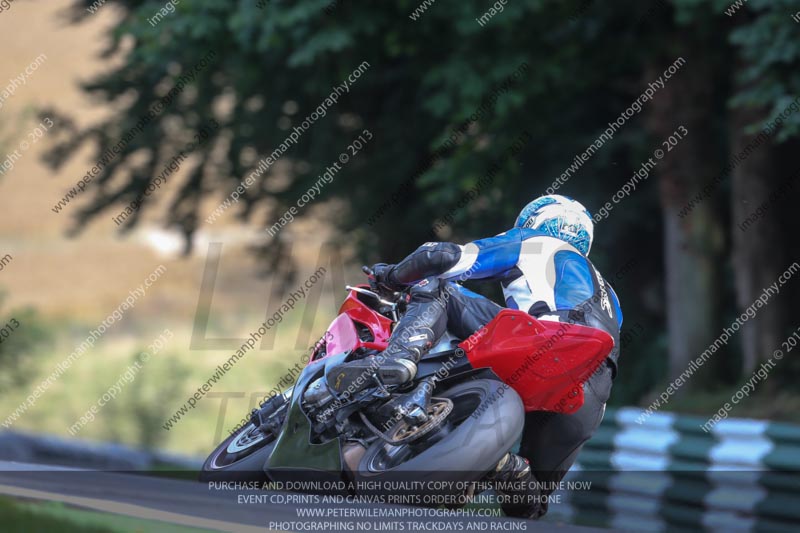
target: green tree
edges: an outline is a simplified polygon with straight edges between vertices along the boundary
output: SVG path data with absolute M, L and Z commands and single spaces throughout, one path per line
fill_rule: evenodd
M 9 312 L 3 312 L 3 319 L 0 323 L 0 389 L 5 390 L 15 387 L 22 387 L 29 384 L 37 369 L 35 362 L 31 357 L 40 348 L 49 344 L 53 340 L 47 325 L 33 309 L 16 309 Z
M 57 167 L 86 142 L 97 148 L 97 158 L 113 146 L 210 51 L 214 56 L 181 91 L 93 180 L 90 198 L 74 211 L 77 230 L 105 211 L 115 213 L 136 199 L 201 126 L 213 117 L 221 126 L 186 164 L 186 175 L 163 215 L 165 225 L 179 228 L 188 238 L 208 224 L 206 218 L 356 67 L 367 62 L 369 68 L 231 208 L 242 219 L 271 227 L 365 127 L 375 136 L 322 191 L 319 202 L 338 201 L 326 220 L 342 238 L 362 246 L 362 260 L 397 260 L 430 237 L 431 226 L 445 214 L 451 214 L 439 237 L 461 241 L 504 231 L 526 200 L 543 193 L 671 61 L 684 54 L 688 65 L 557 190 L 579 198 L 593 211 L 605 204 L 664 138 L 682 123 L 691 134 L 656 170 L 656 175 L 599 224 L 593 259 L 618 285 L 627 317 L 649 332 L 635 347 L 643 357 L 625 357 L 620 381 L 632 383 L 619 397 L 634 402 L 668 366 L 673 375 L 704 350 L 723 320 L 733 315 L 780 260 L 770 255 L 768 268 L 758 265 L 759 250 L 736 238 L 736 276 L 729 275 L 725 250 L 731 240 L 730 199 L 749 195 L 746 176 L 764 173 L 769 157 L 754 158 L 684 220 L 677 216 L 682 206 L 722 169 L 753 124 L 783 106 L 797 90 L 797 26 L 789 19 L 790 1 L 751 0 L 735 18 L 724 15 L 728 0 L 654 0 L 634 5 L 524 0 L 510 2 L 483 27 L 475 21 L 488 9 L 487 2 L 440 0 L 414 21 L 408 17 L 419 2 L 344 3 L 328 15 L 328 0 L 273 1 L 260 10 L 255 0 L 226 3 L 200 0 L 182 3 L 154 28 L 146 20 L 163 5 L 155 1 L 120 1 L 124 15 L 110 33 L 109 55 L 118 54 L 124 61 L 85 87 L 101 101 L 121 106 L 117 117 L 77 130 L 48 157 Z M 746 339 L 745 369 L 750 367 L 778 329 L 759 329 Z M 283 259 L 288 228 L 267 241 L 261 252 L 272 263 Z M 736 379 L 740 369 L 724 364 L 727 373 L 714 371 L 691 385 Z M 775 142 L 795 142 L 800 113 L 788 119 Z M 463 195 L 482 182 L 496 163 L 499 167 L 476 199 L 457 209 Z M 642 269 L 617 281 L 612 273 L 634 255 Z M 522 134 L 531 138 L 514 158 L 502 157 Z M 122 231 L 132 228 L 152 205 L 146 197 L 143 208 L 124 223 Z M 86 16 L 85 0 L 76 3 L 76 19 Z M 772 241 L 778 247 L 791 240 L 784 231 Z M 388 209 L 376 218 L 376 210 L 388 200 Z M 528 68 L 509 83 L 522 64 Z

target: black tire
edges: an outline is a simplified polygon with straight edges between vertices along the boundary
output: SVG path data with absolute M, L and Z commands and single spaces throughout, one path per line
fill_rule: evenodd
M 201 482 L 216 481 L 247 481 L 266 482 L 268 478 L 263 467 L 273 450 L 277 441 L 277 436 L 260 434 L 253 424 L 249 423 L 224 440 L 209 456 L 204 463 L 199 478 Z M 233 443 L 238 442 L 232 447 L 241 447 L 243 442 L 252 437 L 263 439 L 253 442 L 252 446 L 244 447 L 240 451 L 233 453 L 229 450 Z
M 369 493 L 396 494 L 395 491 L 376 488 L 384 481 L 418 481 L 427 486 L 421 493 L 456 494 L 458 482 L 478 481 L 493 468 L 521 437 L 524 423 L 524 409 L 522 401 L 516 392 L 500 381 L 488 379 L 476 379 L 461 383 L 441 392 L 435 392 L 433 396 L 450 398 L 454 403 L 454 410 L 448 415 L 444 428 L 421 438 L 419 443 L 391 446 L 380 440 L 373 443 L 365 452 L 354 475 L 355 480 L 370 488 Z M 428 489 L 437 482 L 442 482 L 435 492 Z M 425 441 L 433 442 L 426 447 Z

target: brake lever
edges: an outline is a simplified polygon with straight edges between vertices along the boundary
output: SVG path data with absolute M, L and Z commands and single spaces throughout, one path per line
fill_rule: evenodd
M 362 272 L 366 275 L 371 289 L 376 292 L 380 293 L 380 288 L 377 282 L 377 279 L 373 270 L 368 266 L 365 265 L 361 267 Z

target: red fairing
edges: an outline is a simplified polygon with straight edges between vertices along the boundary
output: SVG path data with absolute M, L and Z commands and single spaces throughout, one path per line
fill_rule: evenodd
M 339 309 L 339 314 L 329 327 L 325 337 L 325 343 L 328 347 L 326 354 L 340 353 L 347 350 L 354 350 L 362 347 L 382 351 L 387 347 L 392 328 L 392 321 L 369 307 L 358 299 L 358 293 L 351 290 Z M 356 322 L 364 325 L 371 331 L 374 341 L 370 342 L 360 340 L 355 326 Z M 314 351 L 312 359 L 316 359 L 319 348 Z M 363 288 L 368 288 L 368 286 L 359 286 Z
M 540 410 L 572 414 L 584 404 L 583 384 L 604 362 L 614 345 L 613 338 L 606 332 L 598 329 L 574 324 L 538 320 L 523 311 L 504 309 L 488 324 L 459 345 L 465 351 L 472 366 L 476 368 L 490 368 L 522 398 L 526 411 Z

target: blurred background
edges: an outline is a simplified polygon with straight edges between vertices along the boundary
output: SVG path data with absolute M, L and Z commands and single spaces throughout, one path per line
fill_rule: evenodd
M 358 266 L 378 261 L 396 262 L 429 239 L 463 242 L 500 233 L 511 226 L 519 210 L 574 165 L 558 192 L 576 198 L 595 214 L 610 201 L 614 208 L 597 224 L 591 259 L 614 287 L 622 303 L 624 344 L 611 405 L 646 407 L 800 256 L 796 212 L 800 178 L 800 113 L 796 112 L 800 86 L 800 4 L 795 0 L 652 0 L 629 2 L 506 0 L 355 2 L 350 0 L 190 1 L 98 1 L 14 1 L 0 13 L 0 90 L 25 73 L 25 83 L 6 91 L 0 113 L 0 159 L 31 142 L 0 176 L 0 253 L 3 320 L 20 322 L 0 346 L 0 409 L 4 419 L 161 263 L 167 270 L 106 334 L 13 424 L 13 429 L 61 436 L 166 327 L 175 337 L 78 436 L 198 456 L 206 454 L 322 333 L 349 283 L 361 282 Z M 665 410 L 708 419 L 800 325 L 796 305 L 800 284 L 791 280 L 674 395 Z M 291 291 L 321 265 L 329 271 L 310 297 L 275 329 L 274 342 L 246 356 L 185 418 L 168 431 L 161 426 Z M 792 352 L 729 416 L 800 422 L 799 362 Z M 217 207 L 365 61 L 363 72 L 229 207 Z M 366 128 L 375 136 L 274 236 L 267 232 Z M 114 221 L 212 118 L 220 124 L 121 225 Z M 612 197 L 660 147 L 666 152 L 629 196 L 614 204 Z M 658 88 L 585 161 L 578 158 L 650 87 Z M 79 194 L 53 209 L 107 152 L 114 154 Z M 157 103 L 174 94 L 118 152 L 112 151 Z M 657 80 L 681 57 L 685 62 L 660 86 Z M 479 283 L 472 288 L 497 299 L 498 288 Z

